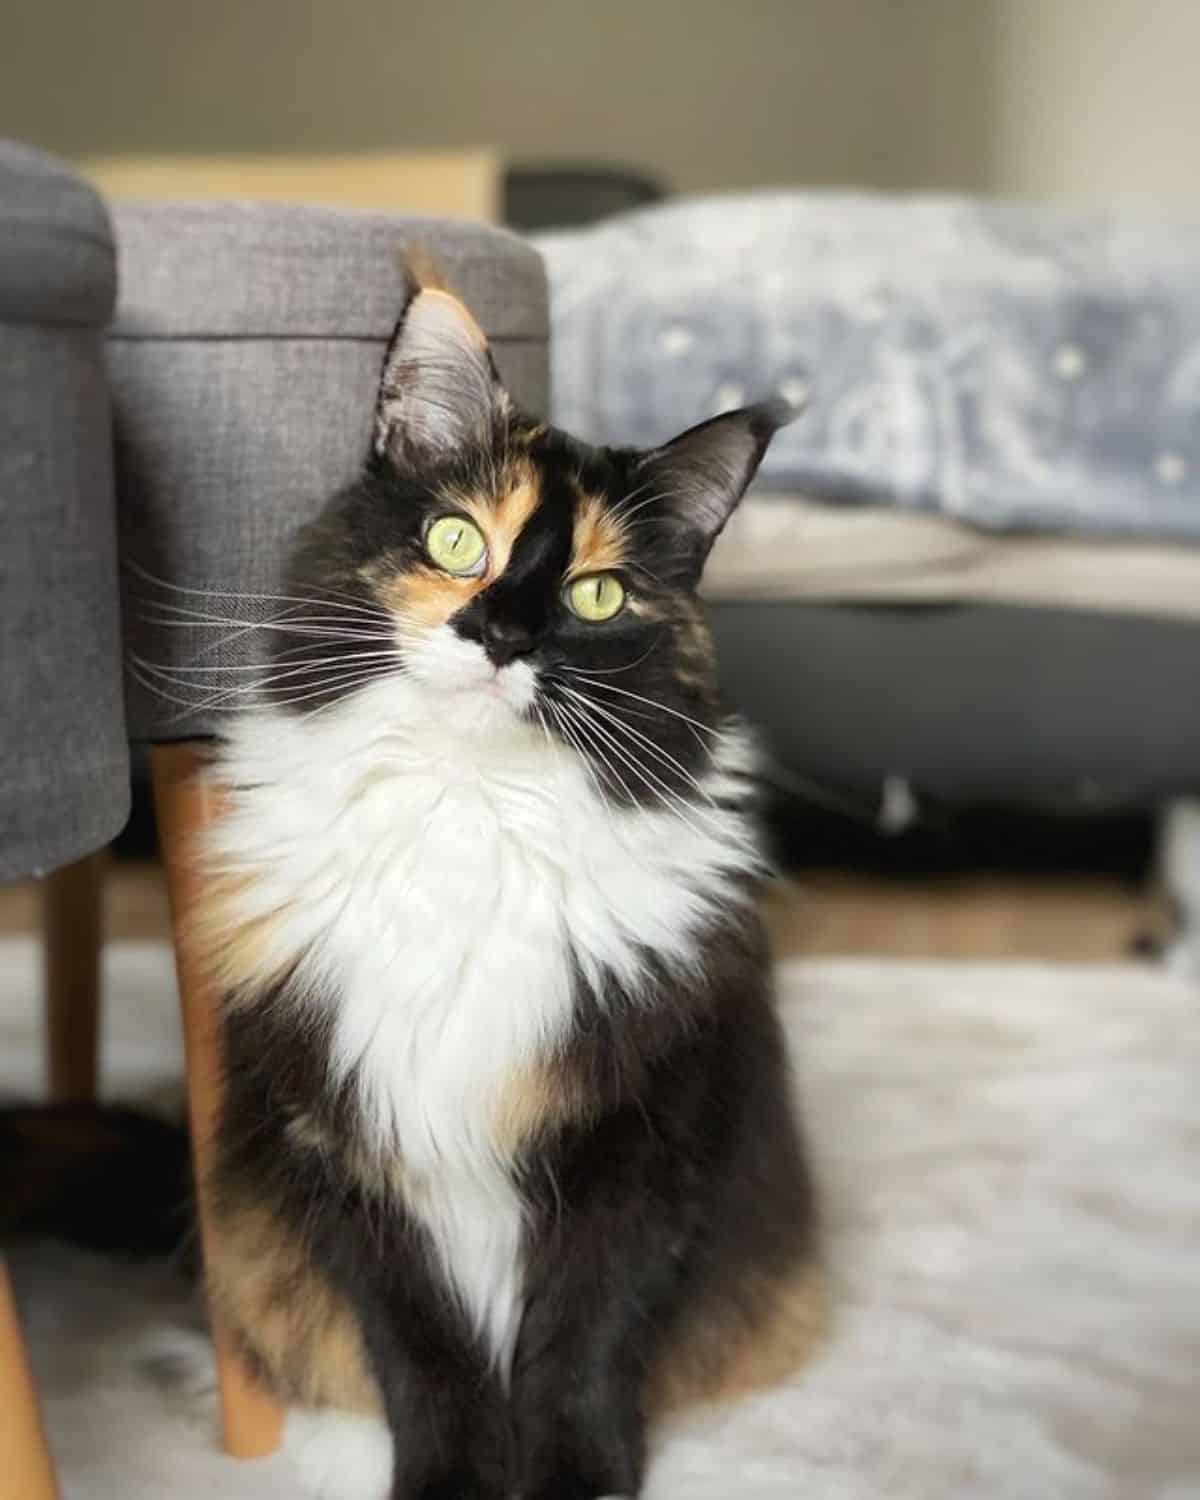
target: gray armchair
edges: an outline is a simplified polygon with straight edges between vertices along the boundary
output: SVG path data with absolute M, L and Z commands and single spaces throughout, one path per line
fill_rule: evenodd
M 123 707 L 110 413 L 102 339 L 116 299 L 115 257 L 107 213 L 94 193 L 56 162 L 26 148 L 0 143 L 0 840 L 0 880 L 47 875 L 51 1082 L 59 1096 L 88 1089 L 94 1068 L 97 883 L 92 855 L 114 836 L 129 814 L 129 760 Z M 10 1289 L 0 1265 L 0 1494 L 19 1500 L 52 1500 L 57 1491 Z
M 92 190 L 50 159 L 21 147 L 0 144 L 0 651 L 0 765 L 0 880 L 51 870 L 107 843 L 129 816 L 129 765 L 122 694 L 110 410 L 102 340 L 116 294 L 115 256 L 106 210 Z

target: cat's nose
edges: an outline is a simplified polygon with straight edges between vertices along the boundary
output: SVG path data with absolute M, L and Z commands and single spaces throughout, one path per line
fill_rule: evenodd
M 535 639 L 533 631 L 518 620 L 493 618 L 487 620 L 482 627 L 482 641 L 487 656 L 498 667 L 505 666 L 514 660 L 529 653 L 534 649 Z

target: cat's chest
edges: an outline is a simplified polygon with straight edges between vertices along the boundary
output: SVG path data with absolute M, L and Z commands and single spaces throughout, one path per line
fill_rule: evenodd
M 232 808 L 214 836 L 212 854 L 232 881 L 234 944 L 271 973 L 289 973 L 285 1004 L 322 1011 L 329 1048 L 325 1071 L 334 1087 L 349 1089 L 359 1116 L 362 1148 L 395 1173 L 483 1337 L 502 1363 L 519 1323 L 523 1215 L 502 1108 L 508 1086 L 558 1053 L 573 1024 L 581 979 L 605 1004 L 641 1003 L 648 962 L 694 972 L 699 935 L 717 910 L 737 896 L 736 879 L 757 857 L 739 816 L 718 811 L 682 817 L 667 809 L 613 808 L 578 758 L 525 737 L 465 748 L 446 735 L 434 744 L 403 734 L 373 735 L 370 721 L 335 724 L 324 740 L 266 716 L 243 726 L 225 758 Z
M 360 1118 L 361 1144 L 424 1227 L 477 1333 L 502 1371 L 511 1356 L 521 1313 L 523 1208 L 511 1164 L 497 1137 L 498 1105 L 509 1082 L 569 1031 L 574 1010 L 567 914 L 571 881 L 564 862 L 566 829 L 556 800 L 513 765 L 500 778 L 463 766 L 416 764 L 390 774 L 378 772 L 352 788 L 311 777 L 301 796 L 276 785 L 269 797 L 283 836 L 274 876 L 284 885 L 294 936 L 304 952 L 300 989 L 329 1011 L 329 1071 L 334 1084 L 350 1083 Z
M 557 1051 L 572 1024 L 577 976 L 611 996 L 637 992 L 649 957 L 684 970 L 695 963 L 697 933 L 731 893 L 731 878 L 757 856 L 736 813 L 699 809 L 683 818 L 668 807 L 614 809 L 578 758 L 524 728 L 469 740 L 438 728 L 380 730 L 366 714 L 331 721 L 320 732 L 271 715 L 246 722 L 229 748 L 225 769 L 239 790 L 215 842 L 218 861 L 232 872 L 254 932 L 267 931 L 270 963 L 295 975 L 296 1003 L 321 1006 L 332 1023 L 330 1071 L 334 1082 L 353 1084 L 368 1132 L 381 1147 L 399 1149 L 414 1166 L 474 1160 L 485 1147 L 496 1091 L 524 1067 Z
M 576 970 L 635 980 L 649 921 L 670 920 L 671 890 L 679 883 L 661 861 L 637 847 L 637 818 L 617 823 L 569 762 L 518 745 L 474 759 L 450 746 L 379 746 L 356 757 L 287 756 L 282 736 L 240 773 L 248 785 L 221 837 L 221 856 L 237 869 L 252 871 L 246 902 L 269 913 L 277 960 L 298 969 L 297 993 L 326 1010 L 331 1021 L 331 1072 L 335 1082 L 353 1082 L 366 1131 L 381 1149 L 395 1149 L 415 1168 L 475 1159 L 485 1149 L 496 1095 L 516 1073 L 559 1045 L 572 1024 Z
M 551 804 L 517 779 L 495 783 L 479 775 L 423 768 L 376 785 L 325 823 L 338 831 L 310 856 L 324 870 L 314 879 L 298 874 L 292 900 L 310 913 L 299 924 L 317 934 L 306 961 L 321 978 L 332 1010 L 333 1073 L 354 1080 L 366 1128 L 381 1149 L 398 1149 L 412 1171 L 472 1163 L 488 1145 L 490 1108 L 508 1079 L 544 1049 L 555 1047 L 570 1027 L 573 1007 L 569 927 L 574 882 L 563 845 L 571 836 Z

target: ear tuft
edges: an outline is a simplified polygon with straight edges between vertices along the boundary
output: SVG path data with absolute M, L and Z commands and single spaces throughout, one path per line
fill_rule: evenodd
M 433 286 L 432 262 L 413 255 L 406 266 L 413 292 L 394 332 L 385 357 L 376 412 L 374 450 L 377 456 L 385 455 L 402 471 L 419 474 L 442 467 L 472 449 L 491 445 L 496 420 L 508 410 L 509 401 L 498 377 L 485 334 L 464 304 L 438 280 Z
M 454 289 L 448 279 L 443 266 L 433 251 L 420 242 L 407 244 L 401 259 L 401 265 L 407 281 L 414 293 L 418 290 L 436 290 L 454 295 Z
M 661 494 L 664 510 L 677 528 L 698 574 L 710 549 L 750 483 L 775 432 L 799 415 L 799 409 L 782 399 L 773 399 L 720 415 L 684 432 L 671 442 L 646 454 L 639 465 Z

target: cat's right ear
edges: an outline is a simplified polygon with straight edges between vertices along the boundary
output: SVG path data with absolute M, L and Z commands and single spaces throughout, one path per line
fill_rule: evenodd
M 464 303 L 442 288 L 416 287 L 394 332 L 384 361 L 375 420 L 374 450 L 377 457 L 386 455 L 401 472 L 421 474 L 441 468 L 473 450 L 490 448 L 496 423 L 508 410 L 509 400 L 497 374 L 486 337 Z

